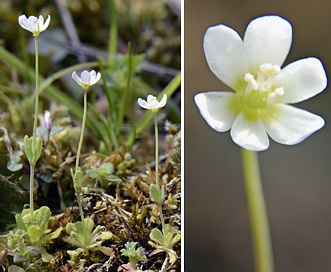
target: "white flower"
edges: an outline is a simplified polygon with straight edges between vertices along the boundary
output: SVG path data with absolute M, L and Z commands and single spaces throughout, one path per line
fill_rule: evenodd
M 72 78 L 76 81 L 76 83 L 83 87 L 84 90 L 86 90 L 91 86 L 98 82 L 100 80 L 101 76 L 100 72 L 97 73 L 93 70 L 89 72 L 85 70 L 81 73 L 81 77 L 79 77 L 75 70 L 72 74 Z
M 212 92 L 200 93 L 195 96 L 195 101 L 203 117 L 210 126 L 217 131 L 224 132 L 231 129 L 230 133 L 234 142 L 243 148 L 254 151 L 266 150 L 269 146 L 268 135 L 277 142 L 288 145 L 298 144 L 310 135 L 324 126 L 324 119 L 316 115 L 301 109 L 296 108 L 286 104 L 300 102 L 316 95 L 324 90 L 327 84 L 327 78 L 322 63 L 316 58 L 305 58 L 292 63 L 281 69 L 283 63 L 289 51 L 292 40 L 292 28 L 289 22 L 278 16 L 264 16 L 254 20 L 248 25 L 243 41 L 236 31 L 224 25 L 219 25 L 208 28 L 205 35 L 203 44 L 205 54 L 209 67 L 216 76 L 236 92 Z
M 138 104 L 143 108 L 148 109 L 154 112 L 156 112 L 161 108 L 165 106 L 167 101 L 167 97 L 166 94 L 164 94 L 160 102 L 158 101 L 156 97 L 152 95 L 148 95 L 146 101 L 140 98 L 138 100 Z
M 50 116 L 50 112 L 49 111 L 45 111 L 44 114 L 44 124 L 46 128 L 46 129 L 50 131 L 52 127 L 53 123 L 52 124 L 52 120 Z
M 45 22 L 43 17 L 41 14 L 38 18 L 34 16 L 29 16 L 31 17 L 27 18 L 26 15 L 22 15 L 18 17 L 18 21 L 21 27 L 33 33 L 34 36 L 38 36 L 42 31 L 46 30 L 49 25 L 50 21 L 50 16 L 49 14 Z

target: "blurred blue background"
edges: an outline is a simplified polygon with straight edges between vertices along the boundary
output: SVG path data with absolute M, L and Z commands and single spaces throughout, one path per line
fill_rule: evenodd
M 233 143 L 228 133 L 218 133 L 210 128 L 201 117 L 192 97 L 199 92 L 217 90 L 231 90 L 217 79 L 208 68 L 202 49 L 203 36 L 207 27 L 222 23 L 234 28 L 242 37 L 249 21 L 259 16 L 269 14 L 277 14 L 289 20 L 293 27 L 293 41 L 291 50 L 285 64 L 310 56 L 315 56 L 321 59 L 328 74 L 331 75 L 331 4 L 328 0 L 306 1 L 293 0 L 285 1 L 233 0 L 229 1 L 205 0 L 186 0 L 184 4 L 184 76 L 184 80 L 185 178 L 185 272 L 204 271 L 246 272 L 254 271 L 253 256 L 244 185 L 241 172 L 241 150 Z M 331 272 L 331 112 L 330 89 L 328 87 L 323 93 L 305 102 L 295 105 L 325 117 L 326 126 L 299 145 L 291 146 L 284 146 L 271 141 L 271 146 L 267 151 L 259 153 L 261 172 L 269 217 L 275 260 L 275 267 L 277 272 Z

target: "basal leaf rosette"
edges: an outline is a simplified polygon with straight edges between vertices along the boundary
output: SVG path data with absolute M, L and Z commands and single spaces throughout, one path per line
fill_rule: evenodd
M 327 78 L 326 73 L 320 60 L 313 57 L 298 60 L 281 68 L 288 54 L 292 41 L 292 27 L 288 21 L 278 16 L 264 16 L 257 18 L 250 22 L 242 39 L 236 31 L 222 24 L 210 27 L 206 31 L 203 44 L 206 59 L 211 70 L 221 81 L 231 88 L 234 92 L 206 92 L 197 94 L 194 98 L 202 116 L 213 129 L 219 132 L 224 132 L 230 130 L 230 134 L 234 142 L 243 148 L 253 151 L 262 151 L 269 147 L 269 136 L 276 142 L 287 145 L 293 145 L 301 142 L 313 133 L 324 126 L 324 118 L 288 104 L 300 102 L 310 98 L 322 92 L 327 87 Z

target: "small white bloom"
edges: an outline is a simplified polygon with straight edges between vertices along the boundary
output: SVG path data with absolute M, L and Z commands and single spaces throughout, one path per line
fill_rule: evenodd
M 79 77 L 75 70 L 72 74 L 72 77 L 76 82 L 78 84 L 85 90 L 86 90 L 91 86 L 98 82 L 100 80 L 101 76 L 100 72 L 97 73 L 93 70 L 89 72 L 85 70 L 81 73 L 81 77 Z
M 44 124 L 46 128 L 46 129 L 50 131 L 52 127 L 53 124 L 51 119 L 50 117 L 50 113 L 49 111 L 45 111 L 44 116 Z
M 219 25 L 208 28 L 205 35 L 203 44 L 205 54 L 209 67 L 216 76 L 235 92 L 210 92 L 200 93 L 195 96 L 195 101 L 203 117 L 210 126 L 217 131 L 222 132 L 229 130 L 233 141 L 243 148 L 254 151 L 261 151 L 269 148 L 269 140 L 268 135 L 277 142 L 288 145 L 298 144 L 310 135 L 324 126 L 324 119 L 307 111 L 286 104 L 301 102 L 322 92 L 327 87 L 327 78 L 322 63 L 318 59 L 313 57 L 302 59 L 292 63 L 281 69 L 283 63 L 290 49 L 292 38 L 292 28 L 289 22 L 278 16 L 264 16 L 251 21 L 242 40 L 236 31 L 224 25 Z
M 140 98 L 138 100 L 138 104 L 143 108 L 148 109 L 154 112 L 156 112 L 161 108 L 165 106 L 167 101 L 167 97 L 166 94 L 164 94 L 160 102 L 158 101 L 156 97 L 152 95 L 148 95 L 146 101 Z
M 38 36 L 39 34 L 45 30 L 46 30 L 49 25 L 50 21 L 50 16 L 49 14 L 45 22 L 43 17 L 41 14 L 38 18 L 34 16 L 30 16 L 28 19 L 26 16 L 27 15 L 22 15 L 18 17 L 18 21 L 21 27 L 33 33 L 34 36 Z

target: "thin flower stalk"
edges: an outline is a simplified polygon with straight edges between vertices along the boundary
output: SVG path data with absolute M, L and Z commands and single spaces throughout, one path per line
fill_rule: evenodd
M 158 129 L 157 116 L 157 112 L 154 112 L 154 117 L 155 135 L 155 181 L 160 191 L 162 187 L 162 182 L 163 181 L 159 180 L 158 168 L 159 170 L 159 155 L 158 136 Z M 165 225 L 164 218 L 162 208 L 162 204 L 160 203 L 158 203 L 158 209 L 159 211 L 162 228 L 163 231 L 165 227 Z
M 253 242 L 256 272 L 274 272 L 274 266 L 272 246 L 266 208 L 260 174 L 257 152 L 242 149 L 243 172 L 244 176 L 246 191 L 249 215 L 251 223 L 252 240 Z
M 162 208 L 164 199 L 164 187 L 161 180 L 159 179 L 159 175 L 158 171 L 159 165 L 158 163 L 159 159 L 158 132 L 157 113 L 160 109 L 166 105 L 167 100 L 167 96 L 165 93 L 159 102 L 156 97 L 152 95 L 148 95 L 146 100 L 139 98 L 138 101 L 139 106 L 146 109 L 151 110 L 154 114 L 155 139 L 155 177 L 156 189 L 155 191 L 152 183 L 150 190 L 151 194 L 158 206 L 159 213 L 163 231 L 165 230 L 165 226 Z
M 77 150 L 75 168 L 74 173 L 72 173 L 74 184 L 81 220 L 84 230 L 84 234 L 85 232 L 84 215 L 82 205 L 81 192 L 82 194 L 82 172 L 80 168 L 80 159 L 83 142 L 86 124 L 87 114 L 87 95 L 89 87 L 97 83 L 101 79 L 101 74 L 96 72 L 93 70 L 89 72 L 85 71 L 82 72 L 80 78 L 77 74 L 75 70 L 72 74 L 72 77 L 76 83 L 82 87 L 84 92 L 83 97 L 83 113 L 81 129 L 79 142 Z
M 33 134 L 33 142 L 37 141 L 36 140 L 36 133 L 38 117 L 39 107 L 39 57 L 38 50 L 39 52 L 38 41 L 38 36 L 34 36 L 35 44 L 35 109 L 34 113 Z M 34 186 L 35 163 L 34 162 L 30 162 L 30 189 L 29 187 L 30 193 L 30 206 L 31 216 L 33 215 L 34 207 L 34 198 L 33 194 Z
M 21 27 L 29 31 L 33 34 L 35 42 L 35 107 L 34 114 L 33 131 L 31 149 L 32 147 L 32 154 L 37 154 L 36 150 L 37 146 L 37 137 L 36 132 L 38 119 L 39 101 L 39 58 L 38 51 L 39 53 L 38 42 L 38 37 L 41 32 L 47 29 L 49 25 L 50 21 L 50 15 L 44 23 L 44 18 L 40 14 L 39 18 L 32 16 L 28 18 L 24 15 L 18 17 L 18 21 Z M 29 202 L 30 206 L 31 217 L 33 216 L 34 206 L 34 195 L 33 197 L 34 182 L 35 166 L 38 158 L 31 159 L 31 156 L 28 156 L 30 165 L 30 175 L 29 180 L 30 184 L 29 188 L 30 198 Z

